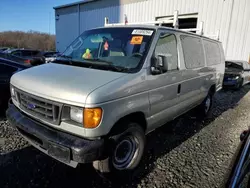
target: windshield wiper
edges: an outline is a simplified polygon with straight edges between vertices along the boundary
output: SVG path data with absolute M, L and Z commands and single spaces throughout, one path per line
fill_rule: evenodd
M 112 64 L 114 63 L 105 60 L 99 59 L 84 59 L 81 61 L 77 61 L 70 56 L 62 55 L 57 57 L 59 58 L 54 61 L 54 63 L 61 63 L 65 64 L 66 62 L 71 65 L 87 67 L 91 68 L 98 67 L 105 67 L 103 68 L 119 72 L 125 72 L 129 70 L 128 68 L 120 66 L 116 66 Z M 61 60 L 60 58 L 61 56 L 62 58 Z M 95 62 L 97 63 L 94 63 Z
M 114 65 L 113 62 L 108 61 L 96 58 L 97 59 L 86 59 L 83 61 L 89 62 L 87 61 L 92 62 L 98 62 L 102 63 L 110 69 L 115 70 L 113 71 L 124 72 L 129 70 L 129 69 L 125 67 L 119 66 Z M 99 63 L 98 65 L 100 65 Z
M 60 59 L 57 58 L 62 58 L 67 60 L 68 63 L 72 64 L 73 63 L 72 58 L 71 56 L 63 55 L 64 54 L 61 55 L 56 57 L 54 61 L 58 60 L 62 60 Z
M 95 59 L 84 59 L 84 61 L 95 62 L 99 62 L 111 65 L 112 64 L 114 64 L 112 62 L 104 60 L 97 58 L 93 58 Z

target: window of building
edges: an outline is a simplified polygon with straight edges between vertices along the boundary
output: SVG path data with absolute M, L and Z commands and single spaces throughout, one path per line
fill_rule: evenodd
M 178 19 L 179 29 L 184 29 L 197 28 L 198 14 L 199 13 L 194 13 L 192 14 L 188 14 L 178 15 Z M 169 19 L 171 17 L 173 17 L 173 15 L 169 16 L 167 16 L 157 17 L 156 20 L 159 21 L 163 21 Z M 162 24 L 162 26 L 169 27 L 173 27 L 173 23 L 165 23 L 167 24 Z

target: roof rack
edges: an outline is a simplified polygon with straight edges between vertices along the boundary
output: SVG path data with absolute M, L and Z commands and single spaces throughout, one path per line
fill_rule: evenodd
M 174 15 L 170 17 L 169 16 L 166 20 L 156 21 L 140 22 L 136 22 L 130 23 L 127 21 L 127 17 L 125 14 L 125 22 L 123 23 L 109 23 L 109 21 L 108 17 L 105 17 L 104 24 L 105 28 L 107 26 L 114 26 L 131 25 L 152 25 L 152 24 L 161 26 L 164 24 L 170 24 L 172 23 L 174 28 L 177 29 L 184 31 L 191 32 L 195 32 L 199 35 L 204 35 L 203 28 L 204 24 L 205 23 L 201 21 L 199 26 L 198 28 L 180 29 L 179 28 L 179 21 L 178 17 L 179 13 L 177 9 L 175 12 L 174 10 Z M 205 37 L 207 37 L 212 38 L 216 40 L 219 40 L 219 29 L 218 32 L 214 35 L 209 35 Z

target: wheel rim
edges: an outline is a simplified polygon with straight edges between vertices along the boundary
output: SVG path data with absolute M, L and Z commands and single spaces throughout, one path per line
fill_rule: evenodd
M 113 160 L 112 162 L 114 167 L 119 170 L 123 170 L 127 168 L 132 164 L 133 160 L 137 155 L 138 151 L 138 146 L 136 138 L 131 137 L 127 137 L 122 140 L 117 144 L 115 149 L 114 151 Z
M 211 104 L 211 100 L 210 96 L 208 96 L 205 102 L 205 112 L 207 113 L 209 111 Z

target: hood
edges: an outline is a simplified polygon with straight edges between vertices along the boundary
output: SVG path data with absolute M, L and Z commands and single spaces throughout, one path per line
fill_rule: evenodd
M 116 72 L 86 68 L 67 65 L 63 65 L 59 64 L 50 63 L 27 69 L 15 74 L 11 78 L 11 84 L 16 87 L 28 93 L 48 99 L 68 104 L 84 106 L 86 98 L 91 92 L 100 87 L 108 83 L 127 74 Z
M 233 73 L 239 73 L 239 74 L 244 70 L 243 66 L 239 63 L 233 62 L 226 62 L 225 71 L 225 73 L 230 73 L 228 74 Z

